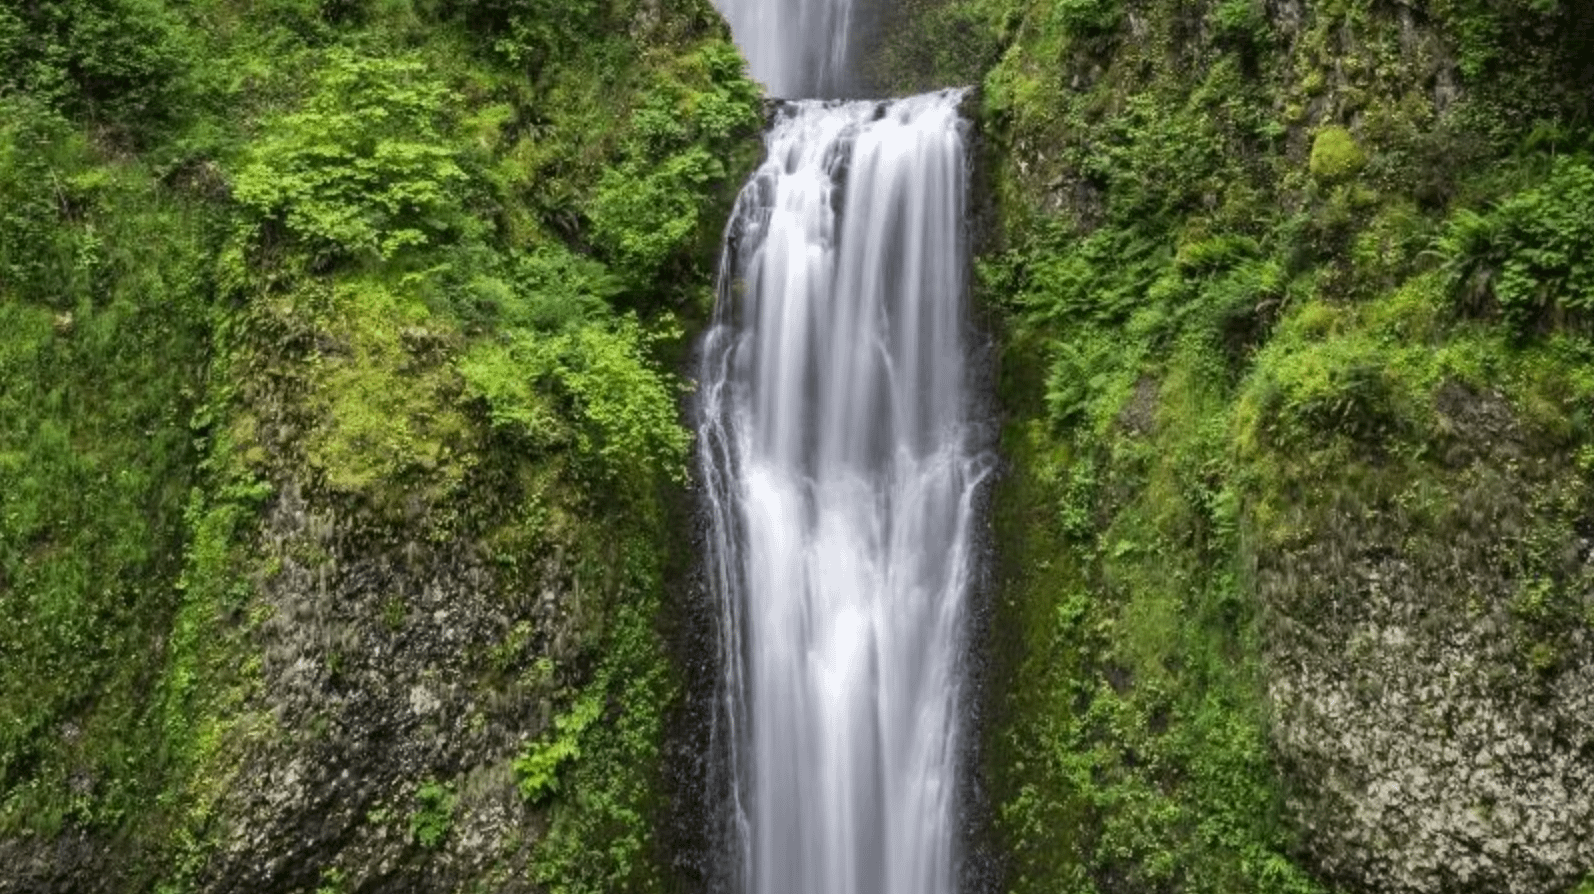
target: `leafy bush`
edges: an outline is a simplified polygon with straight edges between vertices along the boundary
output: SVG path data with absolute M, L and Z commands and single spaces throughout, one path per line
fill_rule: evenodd
M 150 705 L 149 683 L 167 654 L 151 648 L 169 622 L 184 541 L 184 508 L 193 474 L 195 432 L 188 425 L 208 340 L 208 284 L 201 254 L 203 219 L 157 187 L 139 165 L 99 163 L 84 133 L 46 103 L 26 97 L 0 96 L 0 363 L 0 602 L 0 637 L 7 659 L 0 663 L 0 830 L 49 829 L 64 821 L 111 824 L 145 803 L 161 745 L 146 736 Z M 88 775 L 97 781 L 92 796 L 70 790 L 68 779 Z M 80 733 L 69 743 L 59 735 L 66 724 Z
M 1242 426 L 1241 442 L 1285 449 L 1342 437 L 1378 448 L 1386 438 L 1399 433 L 1405 423 L 1401 397 L 1411 390 L 1397 379 L 1391 354 L 1371 340 L 1358 337 L 1333 337 L 1317 343 L 1290 344 L 1288 350 L 1276 344 L 1264 351 L 1242 401 L 1238 416 Z
M 373 255 L 389 259 L 403 250 L 432 244 L 462 224 L 460 193 L 469 178 L 459 163 L 458 148 L 448 140 L 445 110 L 452 96 L 416 59 L 363 56 L 343 48 L 331 51 L 305 108 L 268 123 L 265 138 L 254 146 L 234 185 L 234 197 L 254 214 L 258 224 L 278 221 L 317 252 L 337 256 Z
M 1585 325 L 1594 320 L 1594 217 L 1594 169 L 1583 159 L 1559 159 L 1543 184 L 1512 196 L 1493 209 L 1481 213 L 1464 209 L 1454 215 L 1448 231 L 1437 241 L 1436 250 L 1444 264 L 1458 307 L 1472 314 L 1496 310 L 1518 334 L 1525 334 L 1559 323 Z
M 606 5 L 595 0 L 445 0 L 443 5 L 446 13 L 461 16 L 474 29 L 493 36 L 493 49 L 512 64 L 527 66 L 535 73 L 566 56 L 596 29 Z
M 0 291 L 14 298 L 39 302 L 66 310 L 89 272 L 86 263 L 91 257 L 83 231 L 70 225 L 70 218 L 87 210 L 95 180 L 90 168 L 86 142 L 82 134 L 50 107 L 24 97 L 0 97 L 0 195 L 6 197 L 0 203 Z
M 1216 40 L 1241 49 L 1253 49 L 1265 39 L 1269 26 L 1264 5 L 1256 0 L 1223 0 L 1211 8 L 1208 18 Z
M 1010 279 L 1015 305 L 1031 321 L 1120 321 L 1145 304 L 1146 293 L 1168 260 L 1168 249 L 1158 241 L 1129 229 L 1103 228 L 1077 239 L 1062 231 L 1045 235 L 1028 248 L 1013 252 L 1005 260 L 1009 268 L 1003 275 Z
M 191 63 L 190 39 L 183 24 L 161 0 L 58 0 L 54 2 L 8 3 L 0 10 L 0 86 L 55 103 L 70 113 L 87 115 L 147 133 L 178 115 L 183 79 Z
M 409 828 L 411 838 L 423 847 L 430 849 L 438 847 L 452 829 L 454 810 L 458 800 L 451 786 L 430 780 L 418 788 L 415 795 L 416 808 L 410 817 Z
M 669 263 L 696 247 L 694 238 L 704 230 L 705 192 L 729 173 L 725 162 L 740 137 L 756 132 L 761 121 L 758 89 L 744 75 L 740 58 L 732 46 L 715 40 L 701 47 L 676 79 L 657 82 L 644 97 L 632 119 L 624 163 L 603 173 L 590 209 L 595 242 L 631 282 L 637 283 L 656 278 Z M 718 234 L 717 221 L 709 231 Z
M 561 769 L 568 763 L 581 757 L 581 737 L 600 716 L 602 704 L 596 694 L 589 694 L 576 702 L 570 710 L 555 719 L 553 733 L 526 747 L 513 763 L 521 795 L 530 802 L 539 803 L 561 792 Z
M 643 489 L 658 477 L 681 480 L 690 437 L 677 421 L 672 377 L 657 370 L 649 360 L 651 344 L 679 334 L 671 329 L 648 331 L 633 317 L 624 317 L 612 324 L 592 323 L 545 335 L 520 329 L 503 339 L 477 345 L 459 364 L 470 394 L 485 402 L 492 424 L 538 448 L 561 446 L 569 441 L 599 479 Z M 578 420 L 574 432 L 567 434 L 560 421 L 568 416 Z
M 561 332 L 585 322 L 600 319 L 612 311 L 610 303 L 624 292 L 624 284 L 601 263 L 560 247 L 544 246 L 530 253 L 516 256 L 512 268 L 514 285 L 500 309 L 500 321 L 507 328 L 527 328 L 542 332 Z
M 1139 352 L 1125 349 L 1122 338 L 1115 337 L 1103 328 L 1081 326 L 1074 329 L 1068 338 L 1058 340 L 1045 383 L 1045 401 L 1052 423 L 1060 428 L 1082 425 L 1091 431 L 1100 431 L 1115 418 L 1134 385 Z
M 1094 37 L 1116 30 L 1123 17 L 1124 11 L 1121 0 L 1058 0 L 1053 8 L 1056 22 L 1068 32 L 1079 37 Z

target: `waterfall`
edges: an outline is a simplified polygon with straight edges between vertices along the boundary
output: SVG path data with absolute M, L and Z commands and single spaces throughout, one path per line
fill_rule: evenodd
M 709 522 L 708 575 L 719 604 L 723 678 L 718 747 L 729 761 L 730 887 L 739 894 L 948 894 L 956 888 L 961 634 L 974 556 L 971 540 L 975 493 L 988 465 L 974 434 L 966 362 L 965 125 L 957 114 L 962 92 L 948 91 L 886 102 L 798 102 L 783 105 L 766 139 L 768 158 L 742 192 L 727 233 L 715 323 L 705 337 L 698 393 L 699 459 Z
M 753 77 L 763 83 L 771 95 L 783 97 L 835 96 L 843 86 L 854 23 L 853 0 L 718 0 L 718 4 L 749 61 Z

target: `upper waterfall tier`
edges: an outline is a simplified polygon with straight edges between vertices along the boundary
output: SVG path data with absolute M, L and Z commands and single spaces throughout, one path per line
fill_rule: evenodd
M 852 74 L 849 56 L 854 34 L 856 0 L 715 0 L 731 27 L 736 42 L 748 58 L 753 76 L 763 84 L 771 95 L 784 98 L 831 97 L 842 94 Z

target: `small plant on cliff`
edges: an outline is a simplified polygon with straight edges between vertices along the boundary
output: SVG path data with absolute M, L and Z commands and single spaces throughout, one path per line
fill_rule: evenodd
M 1497 311 L 1519 335 L 1554 324 L 1579 323 L 1594 317 L 1594 224 L 1587 211 L 1594 206 L 1594 169 L 1584 160 L 1564 160 L 1556 164 L 1546 183 L 1512 196 L 1493 209 L 1482 213 L 1460 210 L 1435 247 L 1445 266 L 1454 298 L 1460 310 L 1475 314 Z
M 457 803 L 457 797 L 451 786 L 433 780 L 422 784 L 418 789 L 415 796 L 417 807 L 410 817 L 410 833 L 412 840 L 429 850 L 438 847 L 447 836 L 452 828 L 454 810 Z
M 1056 3 L 1054 14 L 1058 23 L 1071 34 L 1080 37 L 1093 37 L 1103 35 L 1116 29 L 1122 19 L 1124 11 L 1120 0 L 1060 0 Z
M 576 702 L 569 712 L 555 719 L 553 733 L 529 745 L 513 763 L 520 792 L 525 799 L 533 803 L 540 803 L 561 790 L 560 771 L 565 764 L 581 756 L 580 737 L 598 718 L 601 712 L 601 704 L 596 695 L 590 694 Z
M 269 135 L 254 148 L 234 187 L 235 198 L 257 214 L 259 225 L 277 221 L 323 255 L 376 254 L 388 259 L 407 248 L 428 245 L 459 223 L 460 195 L 467 178 L 445 133 L 445 110 L 455 99 L 444 86 L 428 76 L 424 63 L 413 59 L 365 57 L 343 49 L 333 51 L 306 107 L 270 123 Z

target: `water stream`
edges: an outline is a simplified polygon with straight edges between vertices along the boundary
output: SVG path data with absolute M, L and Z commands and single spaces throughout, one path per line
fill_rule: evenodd
M 851 65 L 848 57 L 855 30 L 854 0 L 716 0 L 749 64 L 754 78 L 764 84 L 771 96 L 792 98 L 835 95 L 846 80 Z
M 729 763 L 729 887 L 739 894 L 948 894 L 956 888 L 962 634 L 972 567 L 975 493 L 987 465 L 975 438 L 966 365 L 965 124 L 959 116 L 960 91 L 881 102 L 800 102 L 784 104 L 766 138 L 768 156 L 740 196 L 727 236 L 715 323 L 706 337 L 699 383 L 699 456 L 710 522 L 709 577 L 719 604 L 723 677 L 718 728 Z

